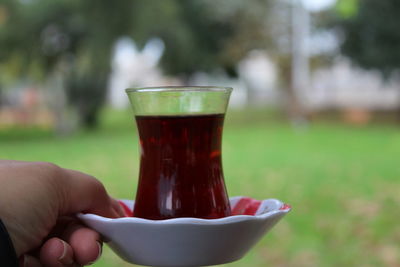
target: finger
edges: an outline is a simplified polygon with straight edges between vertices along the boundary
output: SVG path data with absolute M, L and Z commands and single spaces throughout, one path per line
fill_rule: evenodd
M 26 254 L 22 256 L 19 261 L 19 266 L 22 267 L 42 267 L 42 265 L 39 260 L 29 255 Z
M 120 217 L 113 207 L 111 198 L 110 198 L 101 182 L 89 175 L 76 171 L 66 169 L 66 179 L 59 180 L 62 184 L 60 190 L 62 194 L 60 206 L 60 215 L 64 215 L 73 214 L 79 212 L 83 212 L 94 213 L 99 215 L 113 218 Z
M 75 262 L 81 265 L 89 265 L 91 264 L 100 258 L 102 251 L 102 244 L 101 239 L 99 234 L 93 230 L 86 227 L 78 223 L 71 223 L 67 228 L 62 237 L 65 241 L 69 243 L 73 250 L 74 254 Z
M 62 240 L 58 238 L 51 238 L 44 243 L 40 250 L 40 259 L 43 264 L 47 267 L 56 267 L 73 266 L 74 262 L 74 255 L 73 250 L 69 244 Z
M 49 239 L 53 237 L 58 237 L 62 236 L 70 224 L 75 223 L 79 223 L 80 221 L 74 216 L 62 216 L 58 218 L 55 226 L 53 227 L 48 236 L 47 239 Z
M 125 211 L 123 209 L 121 205 L 118 200 L 114 199 L 112 199 L 112 205 L 115 211 L 118 213 L 119 217 L 126 217 Z

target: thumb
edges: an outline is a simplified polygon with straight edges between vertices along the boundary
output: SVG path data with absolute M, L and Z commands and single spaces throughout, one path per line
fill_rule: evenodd
M 119 213 L 115 208 L 115 200 L 109 197 L 103 185 L 100 181 L 89 175 L 74 170 L 64 169 L 66 177 L 60 182 L 59 187 L 60 194 L 59 201 L 59 216 L 68 215 L 80 212 L 94 213 L 102 216 L 114 218 L 119 217 Z

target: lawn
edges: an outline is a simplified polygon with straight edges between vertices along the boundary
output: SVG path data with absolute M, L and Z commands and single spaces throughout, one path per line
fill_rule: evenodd
M 271 120 L 259 113 L 254 117 L 251 112 L 246 115 L 232 112 L 227 119 L 224 132 L 223 155 L 225 178 L 230 196 L 245 195 L 260 199 L 274 197 L 290 203 L 294 208 L 252 251 L 241 260 L 227 265 L 232 267 L 263 266 L 400 266 L 400 166 L 399 162 L 400 148 L 400 128 L 395 125 L 383 125 L 353 126 L 337 123 L 314 123 L 309 128 L 294 130 L 288 123 Z M 102 128 L 94 132 L 79 132 L 70 137 L 58 138 L 46 133 L 36 134 L 12 131 L 0 133 L 0 157 L 9 159 L 50 161 L 64 167 L 76 169 L 92 174 L 101 180 L 112 195 L 118 198 L 133 198 L 136 190 L 138 167 L 138 155 L 136 131 L 129 111 L 123 112 L 104 112 Z M 131 266 L 118 258 L 106 247 L 102 259 L 94 267 Z

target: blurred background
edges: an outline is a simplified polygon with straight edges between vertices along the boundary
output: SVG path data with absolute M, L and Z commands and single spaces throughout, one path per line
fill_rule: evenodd
M 18 160 L 47 161 L 96 175 L 114 197 L 134 199 L 138 170 L 138 154 L 136 129 L 124 90 L 128 87 L 171 85 L 220 85 L 234 88 L 225 125 L 223 151 L 225 177 L 229 195 L 245 195 L 260 199 L 273 197 L 284 200 L 293 206 L 293 211 L 281 222 L 243 259 L 227 266 L 400 266 L 399 183 L 400 125 L 400 2 L 396 0 L 248 0 L 168 0 L 158 1 L 117 0 L 0 0 L 0 158 Z M 95 266 L 129 266 L 105 247 L 104 256 Z

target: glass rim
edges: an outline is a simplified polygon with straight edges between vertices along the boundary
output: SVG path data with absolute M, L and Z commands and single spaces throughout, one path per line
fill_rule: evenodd
M 129 88 L 125 89 L 126 93 L 145 92 L 208 92 L 206 91 L 213 92 L 230 92 L 234 89 L 232 87 L 212 86 L 156 86 L 154 87 L 145 87 Z

